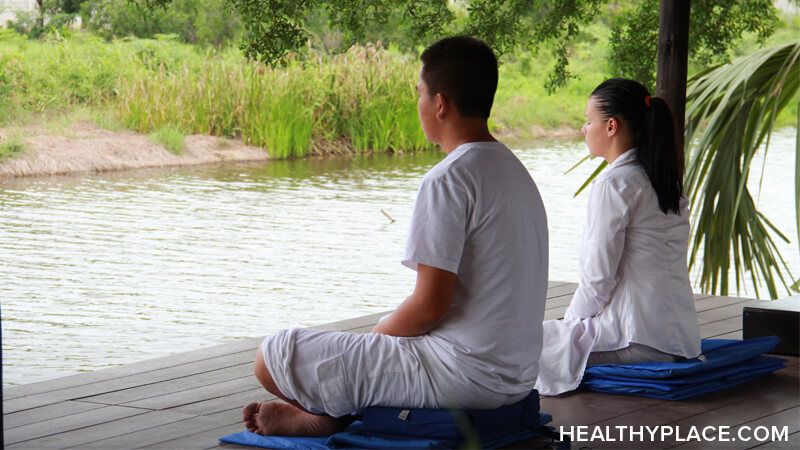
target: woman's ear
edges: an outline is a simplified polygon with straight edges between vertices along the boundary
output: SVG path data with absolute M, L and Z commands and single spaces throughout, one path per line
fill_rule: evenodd
M 616 118 L 609 118 L 606 126 L 607 128 L 607 133 L 608 137 L 611 137 L 615 135 L 619 132 L 620 123 L 618 119 Z

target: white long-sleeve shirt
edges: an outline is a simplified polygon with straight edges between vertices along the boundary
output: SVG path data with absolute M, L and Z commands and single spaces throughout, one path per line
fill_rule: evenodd
M 616 159 L 593 183 L 589 198 L 587 221 L 580 248 L 579 263 L 579 285 L 562 321 L 548 321 L 544 323 L 544 348 L 540 361 L 540 373 L 536 388 L 545 394 L 555 394 L 576 388 L 580 382 L 589 352 L 618 350 L 635 343 L 646 345 L 665 353 L 691 358 L 700 355 L 700 335 L 686 261 L 689 233 L 688 202 L 684 197 L 680 204 L 681 215 L 661 212 L 655 191 L 642 167 L 635 160 L 635 149 L 631 149 Z

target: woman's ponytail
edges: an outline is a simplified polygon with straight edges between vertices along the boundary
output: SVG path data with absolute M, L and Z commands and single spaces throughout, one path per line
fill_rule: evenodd
M 593 92 L 591 97 L 596 99 L 599 109 L 606 118 L 618 117 L 631 127 L 635 145 L 637 149 L 636 158 L 648 177 L 657 195 L 660 209 L 665 213 L 673 212 L 680 215 L 680 200 L 683 194 L 682 184 L 684 167 L 684 158 L 682 149 L 678 149 L 673 116 L 668 106 L 661 98 L 651 96 L 645 87 L 636 81 L 618 78 L 602 82 Z

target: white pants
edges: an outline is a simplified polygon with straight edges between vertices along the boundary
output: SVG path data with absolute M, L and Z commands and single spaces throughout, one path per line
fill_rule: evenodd
M 651 347 L 635 343 L 631 343 L 628 347 L 614 351 L 593 352 L 589 355 L 586 367 L 604 364 L 632 364 L 644 362 L 675 362 L 684 358 L 677 356 L 662 352 Z
M 509 395 L 492 392 L 444 368 L 425 342 L 426 336 L 406 338 L 377 334 L 361 334 L 303 329 L 291 329 L 266 337 L 261 347 L 266 366 L 281 393 L 297 402 L 310 412 L 319 414 L 323 413 L 336 417 L 358 413 L 368 406 L 386 406 L 416 408 L 457 408 L 488 409 L 519 401 L 528 394 Z

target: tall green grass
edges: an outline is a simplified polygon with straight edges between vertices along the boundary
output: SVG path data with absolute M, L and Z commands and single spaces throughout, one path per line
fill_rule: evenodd
M 160 127 L 151 133 L 150 134 L 150 138 L 153 142 L 161 144 L 169 151 L 174 154 L 179 155 L 183 153 L 185 139 L 186 135 L 180 127 L 172 125 L 166 125 Z
M 318 57 L 303 61 L 292 59 L 284 67 L 274 68 L 234 57 L 207 58 L 199 69 L 188 63 L 176 70 L 161 67 L 154 71 L 145 71 L 130 78 L 119 79 L 118 112 L 128 127 L 143 132 L 168 124 L 174 123 L 191 132 L 225 136 L 241 136 L 246 142 L 267 148 L 273 158 L 306 157 L 312 150 L 325 153 L 346 145 L 356 152 L 393 149 L 420 149 L 430 147 L 419 128 L 416 116 L 416 96 L 413 85 L 416 74 L 407 57 L 396 52 L 368 47 L 360 47 L 329 58 Z

